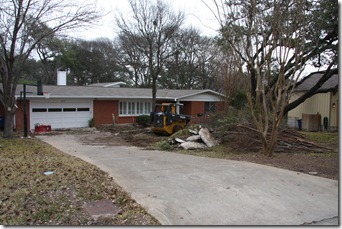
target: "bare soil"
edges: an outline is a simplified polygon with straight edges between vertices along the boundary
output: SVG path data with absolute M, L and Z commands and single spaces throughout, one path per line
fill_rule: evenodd
M 205 152 L 195 151 L 183 151 L 176 147 L 172 147 L 176 152 L 203 156 L 223 158 L 233 160 L 244 161 L 266 165 L 314 175 L 331 179 L 338 180 L 339 172 L 339 164 L 338 143 L 319 143 L 322 145 L 328 146 L 335 149 L 334 152 L 330 152 L 316 153 L 308 151 L 306 152 L 278 152 L 272 157 L 268 157 L 264 155 L 258 150 L 252 150 L 259 148 L 256 146 L 251 146 L 247 148 L 243 148 L 240 141 L 231 141 L 222 143 L 221 143 L 219 147 Z M 114 127 L 110 126 L 100 128 L 97 130 L 99 134 L 94 134 L 92 138 L 84 138 L 84 143 L 91 144 L 125 145 L 130 146 L 134 146 L 152 150 L 156 148 L 156 143 L 162 141 L 168 140 L 170 136 L 157 135 L 152 132 L 150 128 L 144 128 L 133 125 L 118 125 Z M 236 150 L 239 146 L 245 150 Z

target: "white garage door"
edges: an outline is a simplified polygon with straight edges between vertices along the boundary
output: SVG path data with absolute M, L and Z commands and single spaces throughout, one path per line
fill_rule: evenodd
M 30 101 L 30 129 L 34 129 L 36 124 L 52 125 L 51 126 L 52 129 L 65 128 L 71 128 L 86 127 L 88 126 L 88 122 L 93 116 L 93 104 L 92 100 L 59 100 L 49 99 L 47 100 L 36 100 Z

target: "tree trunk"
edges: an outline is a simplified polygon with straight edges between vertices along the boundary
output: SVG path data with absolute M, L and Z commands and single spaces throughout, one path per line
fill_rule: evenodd
M 13 128 L 14 114 L 10 111 L 9 111 L 5 108 L 4 126 L 4 130 L 3 137 L 5 138 L 9 138 L 13 137 Z
M 152 83 L 152 106 L 153 110 L 155 110 L 156 100 L 156 96 L 157 90 L 156 81 L 157 81 L 156 77 L 153 76 Z
M 3 86 L 2 91 L 3 92 L 1 101 L 4 108 L 4 130 L 3 137 L 6 138 L 12 138 L 13 136 L 13 132 L 14 116 L 16 109 L 14 105 L 15 105 L 16 101 L 15 95 L 17 86 L 17 82 L 13 82 L 14 77 L 12 71 L 8 71 L 4 73 L 2 73 Z
M 267 156 L 272 157 L 276 148 L 277 141 L 278 135 L 278 130 L 279 128 L 277 127 L 273 127 L 276 128 L 272 130 L 270 140 L 268 145 L 268 149 L 266 153 Z

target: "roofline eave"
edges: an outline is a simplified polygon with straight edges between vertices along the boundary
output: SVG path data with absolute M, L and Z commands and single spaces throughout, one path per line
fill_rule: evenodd
M 126 97 L 118 96 L 62 96 L 50 95 L 48 99 L 150 99 L 152 100 L 152 97 L 138 96 L 140 97 L 134 96 L 124 96 Z M 47 99 L 45 96 L 26 96 L 26 99 Z M 164 100 L 174 100 L 178 98 L 170 97 L 158 97 L 155 99 Z M 19 95 L 15 95 L 16 99 L 19 99 L 20 97 Z
M 196 95 L 205 93 L 209 92 L 217 95 L 222 97 L 226 97 L 226 96 L 218 92 L 208 89 L 198 92 L 194 93 L 188 95 L 175 98 L 174 97 L 175 101 L 186 98 L 187 97 L 195 96 Z

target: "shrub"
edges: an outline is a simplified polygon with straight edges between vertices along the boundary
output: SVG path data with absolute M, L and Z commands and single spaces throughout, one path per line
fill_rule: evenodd
M 145 127 L 150 126 L 150 116 L 146 115 L 141 115 L 137 117 L 136 120 L 137 124 L 140 126 L 141 126 Z
M 232 106 L 237 109 L 240 110 L 245 106 L 247 102 L 247 98 L 246 93 L 242 90 L 237 90 L 232 96 L 231 106 Z
M 88 126 L 90 127 L 94 127 L 94 118 L 90 119 L 88 122 Z
M 228 130 L 232 127 L 239 123 L 246 123 L 244 122 L 250 123 L 251 121 L 250 113 L 248 107 L 245 107 L 240 110 L 237 109 L 233 107 L 229 107 L 226 112 L 218 112 L 214 114 L 210 117 L 210 123 L 213 128 L 217 129 Z
M 163 140 L 165 141 L 160 141 L 155 144 L 156 149 L 164 151 L 167 151 L 172 149 L 172 147 L 168 142 L 168 141 Z

